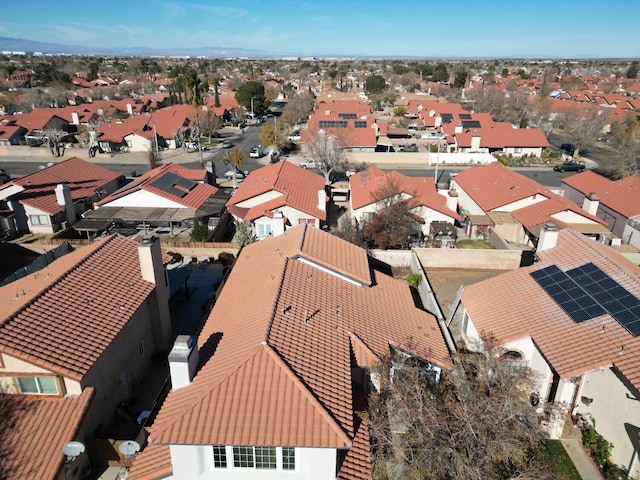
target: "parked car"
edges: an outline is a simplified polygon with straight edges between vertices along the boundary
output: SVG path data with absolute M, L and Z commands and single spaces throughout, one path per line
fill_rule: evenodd
M 225 140 L 221 142 L 221 147 L 224 148 L 230 148 L 234 147 L 235 144 L 230 140 Z
M 11 177 L 7 171 L 3 169 L 0 169 L 0 184 L 6 183 L 11 181 Z
M 582 172 L 586 168 L 584 164 L 580 163 L 570 160 L 568 160 L 559 165 L 555 165 L 552 170 L 560 172 L 571 171 Z
M 303 160 L 300 164 L 301 167 L 307 169 L 314 169 L 318 167 L 316 166 L 320 166 L 314 161 L 316 160 L 308 159 L 307 160 Z
M 299 131 L 295 131 L 290 135 L 288 136 L 288 140 L 293 143 L 296 143 L 300 141 L 300 133 Z
M 236 166 L 235 173 L 235 177 L 237 178 L 244 179 L 249 173 L 248 171 L 244 170 L 244 171 L 237 167 Z M 226 178 L 230 179 L 233 178 L 234 174 L 234 170 L 229 170 L 224 174 Z
M 261 158 L 263 155 L 262 151 L 260 146 L 257 146 L 250 149 L 249 156 L 251 158 Z

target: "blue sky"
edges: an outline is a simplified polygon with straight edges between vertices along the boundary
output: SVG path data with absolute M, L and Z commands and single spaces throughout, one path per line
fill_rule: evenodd
M 265 0 L 217 0 L 203 1 L 109 0 L 101 2 L 61 2 L 54 0 L 31 0 L 27 2 L 5 2 L 0 23 L 0 36 L 91 47 L 145 47 L 158 48 L 181 47 L 214 47 L 256 49 L 285 55 L 414 56 L 432 58 L 455 57 L 640 57 L 640 0 L 457 0 L 453 1 L 417 0 L 409 1 Z

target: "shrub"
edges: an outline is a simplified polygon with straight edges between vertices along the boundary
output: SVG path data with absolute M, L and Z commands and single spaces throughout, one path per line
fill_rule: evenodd
M 421 274 L 417 273 L 412 273 L 407 277 L 407 281 L 410 286 L 416 288 L 420 285 L 422 277 Z
M 192 242 L 206 242 L 209 236 L 209 231 L 207 225 L 198 224 L 193 227 L 190 237 Z

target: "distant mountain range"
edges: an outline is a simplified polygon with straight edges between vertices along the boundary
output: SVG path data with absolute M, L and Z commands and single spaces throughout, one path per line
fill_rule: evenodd
M 41 42 L 18 38 L 0 37 L 0 52 L 17 52 L 51 54 L 86 55 L 142 56 L 147 57 L 155 56 L 204 57 L 215 57 L 219 58 L 236 57 L 265 57 L 282 56 L 282 54 L 253 49 L 213 47 L 181 48 L 172 48 L 168 49 L 137 47 L 120 48 L 118 47 L 96 48 L 74 45 Z

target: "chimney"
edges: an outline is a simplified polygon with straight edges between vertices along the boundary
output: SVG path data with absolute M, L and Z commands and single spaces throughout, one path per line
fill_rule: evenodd
M 435 126 L 437 128 L 442 126 L 442 118 L 439 114 L 435 119 L 434 127 Z
M 318 206 L 317 204 L 318 209 L 322 211 L 326 211 L 327 195 L 324 189 L 320 189 L 319 191 L 318 189 Z
M 57 202 L 65 213 L 67 218 L 68 224 L 71 225 L 75 222 L 76 218 L 75 210 L 71 196 L 69 187 L 64 184 L 58 184 L 55 189 L 56 198 Z
M 129 115 L 133 115 L 133 108 L 130 102 L 126 104 L 127 112 Z
M 473 135 L 471 141 L 471 151 L 475 151 L 479 152 L 480 150 L 481 141 L 481 137 L 478 135 Z
M 187 335 L 178 335 L 169 354 L 168 358 L 172 385 L 172 389 L 175 390 L 189 385 L 193 379 L 199 362 L 199 353 L 195 337 Z
M 171 319 L 169 309 L 169 304 L 170 290 L 167 275 L 163 263 L 160 242 L 154 235 L 144 237 L 141 243 L 138 247 L 138 252 L 142 278 L 156 286 L 155 291 L 156 302 L 150 305 L 151 311 L 151 319 L 153 326 L 157 351 L 166 351 L 170 348 L 172 337 Z
M 595 216 L 597 212 L 599 205 L 599 197 L 596 192 L 591 192 L 586 195 L 583 201 L 582 209 L 588 213 Z
M 549 222 L 544 224 L 539 237 L 536 251 L 539 252 L 550 249 L 556 246 L 558 237 L 558 227 L 555 223 Z
M 75 125 L 79 125 L 80 124 L 79 120 L 79 116 L 77 112 L 72 112 L 71 111 L 72 121 L 71 123 Z
M 454 129 L 454 133 L 462 133 L 463 129 L 463 128 L 461 124 L 456 124 Z
M 454 189 L 452 189 L 448 191 L 448 193 L 446 203 L 448 209 L 454 212 L 457 212 L 458 200 L 458 192 Z

